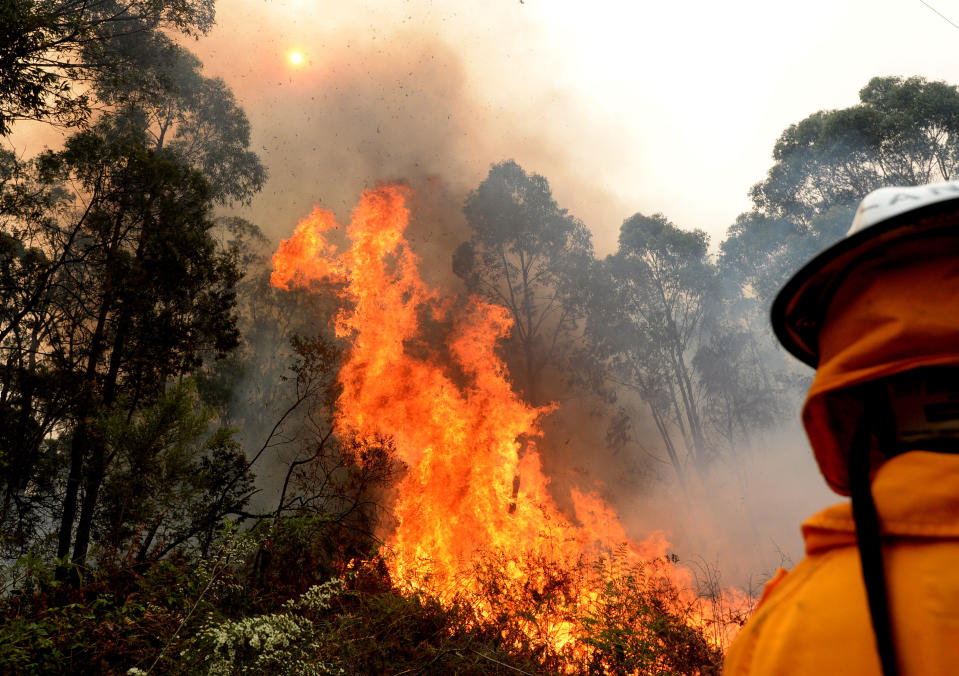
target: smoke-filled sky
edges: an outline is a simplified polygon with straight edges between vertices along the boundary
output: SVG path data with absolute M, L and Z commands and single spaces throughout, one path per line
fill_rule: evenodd
M 656 2 L 493 0 L 486 2 L 407 0 L 324 2 L 317 0 L 232 0 L 219 2 L 217 28 L 194 46 L 210 74 L 225 77 L 252 118 L 256 147 L 270 167 L 272 179 L 250 213 L 273 237 L 281 237 L 318 200 L 345 214 L 361 189 L 381 179 L 404 178 L 443 189 L 452 203 L 482 180 L 491 163 L 510 158 L 549 179 L 559 202 L 593 229 L 599 254 L 614 248 L 620 223 L 633 212 L 661 212 L 682 227 L 706 229 L 716 245 L 738 213 L 748 208 L 747 190 L 769 169 L 774 140 L 789 125 L 817 110 L 855 104 L 858 90 L 876 75 L 917 75 L 959 83 L 959 31 L 918 0 L 809 0 L 803 3 L 776 3 L 763 0 Z M 932 6 L 959 24 L 959 0 L 931 0 Z M 304 55 L 299 67 L 288 60 L 294 50 Z

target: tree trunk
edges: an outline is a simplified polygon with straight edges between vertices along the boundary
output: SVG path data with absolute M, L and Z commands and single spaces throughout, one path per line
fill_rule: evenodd
M 533 344 L 531 339 L 528 339 L 524 347 L 526 374 L 526 394 L 528 402 L 533 406 L 539 406 L 536 368 L 534 363 L 535 357 Z
M 70 552 L 70 544 L 79 501 L 79 492 L 84 464 L 89 452 L 92 439 L 92 417 L 95 409 L 94 392 L 97 376 L 97 368 L 104 349 L 102 345 L 108 317 L 115 300 L 114 283 L 117 250 L 120 244 L 121 218 L 116 218 L 105 259 L 105 280 L 95 327 L 91 340 L 77 412 L 77 424 L 71 445 L 69 472 L 58 534 L 57 558 L 64 560 Z M 62 579 L 66 569 L 60 568 L 57 573 L 58 579 Z M 75 549 L 73 559 L 77 561 Z M 80 562 L 85 556 L 85 548 Z
M 696 406 L 690 377 L 681 352 L 681 346 L 675 343 L 671 349 L 675 376 L 680 387 L 686 416 L 695 449 L 695 455 L 697 462 L 701 465 L 705 460 L 706 452 L 704 435 Z
M 691 455 L 695 453 L 690 434 L 687 430 L 683 412 L 676 395 L 676 388 L 674 382 L 671 380 L 667 382 L 670 401 L 676 417 L 676 423 L 679 427 L 682 438 L 687 450 L 687 453 Z
M 677 476 L 684 494 L 687 493 L 685 474 L 666 426 L 665 422 L 655 406 L 649 403 L 651 413 L 662 438 L 669 457 Z
M 65 559 L 69 553 L 74 523 L 76 518 L 80 485 L 82 477 L 83 467 L 89 451 L 91 431 L 91 420 L 93 413 L 93 390 L 96 377 L 96 367 L 102 349 L 101 342 L 110 303 L 105 298 L 99 311 L 98 319 L 91 343 L 77 414 L 77 421 L 70 449 L 70 468 L 67 481 L 58 535 L 57 559 Z
M 91 459 L 74 543 L 72 560 L 74 564 L 83 566 L 87 554 L 94 515 L 100 489 L 106 473 L 106 450 L 101 440 L 94 440 Z M 128 306 L 131 295 L 137 292 L 128 288 L 119 300 L 117 326 L 112 343 L 110 354 L 110 365 L 104 382 L 101 405 L 105 411 L 116 402 L 119 373 L 124 354 L 131 321 L 131 311 Z M 135 258 L 134 270 L 142 257 L 147 235 L 141 231 Z

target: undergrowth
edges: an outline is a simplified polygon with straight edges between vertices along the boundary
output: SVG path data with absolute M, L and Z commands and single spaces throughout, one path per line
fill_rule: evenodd
M 719 672 L 722 653 L 691 621 L 677 591 L 658 571 L 659 561 L 628 567 L 615 557 L 563 570 L 541 561 L 527 561 L 530 585 L 504 584 L 503 560 L 491 554 L 474 563 L 472 592 L 442 599 L 424 592 L 402 591 L 390 577 L 384 560 L 376 555 L 341 562 L 322 580 L 312 571 L 285 568 L 282 551 L 297 539 L 284 541 L 281 524 L 258 532 L 224 531 L 206 557 L 97 569 L 74 583 L 57 582 L 52 568 L 28 559 L 7 570 L 10 580 L 0 603 L 0 673 L 21 674 L 394 674 L 713 674 Z M 553 619 L 576 627 L 576 636 L 562 646 L 535 639 L 546 608 L 554 609 Z M 572 590 L 586 575 L 596 584 L 590 605 L 570 603 Z

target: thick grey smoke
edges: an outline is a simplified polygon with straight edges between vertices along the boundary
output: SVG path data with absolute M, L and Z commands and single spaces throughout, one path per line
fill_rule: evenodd
M 249 213 L 274 239 L 282 237 L 319 201 L 345 219 L 362 190 L 384 180 L 405 179 L 417 190 L 431 192 L 436 179 L 447 193 L 461 197 L 484 178 L 491 164 L 512 157 L 528 170 L 548 175 L 559 202 L 598 229 L 597 248 L 604 253 L 612 249 L 626 206 L 582 160 L 585 149 L 609 148 L 603 161 L 622 163 L 614 154 L 628 152 L 611 128 L 592 122 L 593 102 L 578 99 L 554 84 L 558 74 L 547 70 L 521 83 L 502 70 L 522 64 L 525 73 L 541 60 L 528 53 L 538 26 L 523 34 L 489 34 L 487 40 L 460 34 L 446 19 L 449 12 L 426 2 L 409 2 L 363 14 L 362 7 L 323 8 L 329 16 L 296 15 L 292 1 L 264 7 L 262 3 L 238 0 L 222 13 L 212 35 L 195 45 L 209 72 L 224 77 L 250 116 L 255 147 L 271 170 L 271 179 Z M 484 22 L 493 25 L 499 13 L 515 27 L 529 16 L 519 4 L 484 8 Z M 294 47 L 306 58 L 301 67 L 292 67 L 286 57 Z
M 271 176 L 265 192 L 253 203 L 252 217 L 275 240 L 288 236 L 297 220 L 307 215 L 315 203 L 333 210 L 345 224 L 362 191 L 382 181 L 402 180 L 410 184 L 424 213 L 418 215 L 425 231 L 413 234 L 423 245 L 442 246 L 462 221 L 458 207 L 473 175 L 462 158 L 472 156 L 468 106 L 460 64 L 454 52 L 435 41 L 412 47 L 399 58 L 386 58 L 376 51 L 360 47 L 324 54 L 325 67 L 280 76 L 291 78 L 266 91 L 253 88 L 248 105 L 258 149 L 270 168 Z M 264 64 L 256 79 L 266 79 L 272 64 Z
M 793 408 L 786 421 L 770 430 L 754 433 L 748 443 L 742 442 L 710 463 L 703 478 L 688 466 L 685 490 L 679 482 L 651 421 L 643 420 L 642 409 L 635 410 L 633 439 L 618 451 L 609 448 L 605 434 L 612 410 L 586 397 L 568 400 L 544 421 L 543 462 L 557 501 L 569 507 L 566 498 L 572 488 L 596 491 L 613 505 L 629 536 L 640 539 L 655 531 L 664 531 L 681 563 L 704 578 L 718 574 L 723 584 L 758 593 L 779 566 L 790 568 L 805 554 L 799 525 L 807 517 L 842 498 L 829 490 L 820 474 L 798 417 L 802 399 L 792 396 Z

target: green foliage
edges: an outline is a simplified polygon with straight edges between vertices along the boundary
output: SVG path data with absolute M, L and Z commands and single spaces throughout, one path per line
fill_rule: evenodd
M 212 0 L 133 0 L 122 2 L 115 0 L 10 0 L 0 5 L 0 137 L 8 134 L 14 121 L 27 118 L 75 126 L 90 115 L 91 99 L 83 84 L 116 66 L 115 44 L 121 39 L 157 30 L 172 30 L 194 35 L 205 32 L 212 26 L 214 12 Z
M 699 674 L 718 673 L 722 657 L 721 650 L 704 635 L 699 619 L 702 602 L 672 583 L 670 576 L 676 562 L 675 557 L 630 564 L 622 549 L 597 559 L 585 559 L 562 565 L 548 559 L 528 556 L 517 559 L 511 553 L 487 552 L 475 560 L 466 585 L 475 585 L 475 597 L 462 600 L 470 611 L 462 626 L 498 633 L 501 646 L 510 653 L 533 661 L 547 673 L 606 674 Z M 738 626 L 743 619 L 735 615 L 723 620 Z
M 128 573 L 101 574 L 78 588 L 69 590 L 55 584 L 30 594 L 24 593 L 5 599 L 2 607 L 3 621 L 0 625 L 0 669 L 5 673 L 43 674 L 58 673 L 121 673 L 144 652 L 153 651 L 160 637 L 176 628 L 175 610 L 164 604 L 170 595 L 157 585 L 172 582 L 169 571 L 152 570 L 150 578 L 138 578 Z M 48 580 L 53 578 L 52 567 L 43 574 Z M 176 574 L 184 577 L 187 572 L 180 567 Z
M 347 590 L 338 596 L 330 610 L 314 617 L 315 627 L 313 636 L 318 648 L 318 659 L 347 673 L 378 674 L 444 673 L 475 674 L 549 673 L 549 669 L 529 657 L 512 650 L 495 626 L 478 626 L 472 621 L 473 613 L 466 604 L 443 604 L 427 594 L 401 593 L 391 589 L 381 564 L 374 561 L 357 565 L 347 576 Z
M 655 560 L 627 567 L 620 557 L 613 556 L 596 564 L 597 573 L 602 582 L 595 605 L 581 617 L 585 631 L 580 641 L 590 647 L 585 674 L 719 674 L 723 655 L 691 622 L 694 618 L 694 607 L 680 599 L 676 589 L 663 574 L 662 567 L 673 563 Z
M 7 295 L 0 328 L 4 414 L 18 422 L 4 448 L 18 447 L 31 450 L 11 457 L 30 462 L 11 474 L 29 479 L 40 469 L 49 438 L 68 447 L 69 472 L 64 499 L 57 556 L 68 553 L 82 474 L 84 484 L 74 548 L 77 562 L 84 559 L 100 489 L 114 458 L 98 425 L 123 406 L 129 419 L 139 407 L 149 408 L 162 392 L 168 378 L 196 371 L 205 358 L 228 353 L 237 343 L 234 288 L 239 276 L 232 252 L 219 250 L 211 234 L 210 195 L 205 178 L 167 151 L 147 147 L 141 134 L 106 123 L 71 136 L 62 151 L 45 153 L 34 162 L 27 178 L 58 197 L 35 208 L 10 215 L 10 256 L 4 267 L 14 276 L 27 265 L 37 267 L 37 273 L 21 278 L 20 290 Z M 21 478 L 5 487 L 10 496 L 27 490 Z M 37 387 L 48 378 L 54 387 Z
M 308 589 L 300 598 L 283 603 L 283 612 L 246 617 L 235 620 L 229 619 L 207 625 L 199 632 L 184 656 L 189 662 L 204 663 L 204 672 L 213 676 L 233 674 L 321 674 L 346 673 L 341 669 L 336 669 L 318 659 L 319 626 L 311 618 L 320 615 L 330 607 L 332 600 L 343 592 L 344 586 L 342 580 L 334 579 Z
M 429 594 L 397 590 L 388 576 L 384 561 L 374 556 L 337 563 L 341 573 L 321 580 L 291 560 L 278 562 L 300 573 L 301 588 L 284 597 L 256 574 L 264 547 L 273 548 L 280 530 L 301 527 L 282 519 L 244 532 L 228 521 L 217 533 L 206 554 L 190 559 L 176 557 L 127 567 L 101 566 L 78 586 L 57 582 L 53 568 L 35 560 L 21 564 L 28 578 L 18 581 L 19 590 L 0 599 L 0 667 L 6 673 L 106 673 L 232 674 L 255 673 L 300 674 L 376 673 L 547 674 L 714 674 L 721 655 L 695 626 L 696 608 L 667 579 L 672 560 L 627 566 L 620 554 L 592 563 L 584 560 L 567 569 L 542 559 L 522 560 L 520 577 L 509 557 L 492 554 L 479 558 L 465 583 L 471 592 L 443 602 Z M 577 627 L 571 641 L 556 647 L 545 640 L 556 626 Z M 584 581 L 592 594 L 583 597 Z
M 70 655 L 78 671 L 124 673 L 133 665 L 153 673 L 196 673 L 195 665 L 185 662 L 181 653 L 188 649 L 203 627 L 224 617 L 224 613 L 251 612 L 251 590 L 245 576 L 263 536 L 254 532 L 237 530 L 235 524 L 227 522 L 218 531 L 206 555 L 196 559 L 173 558 L 143 566 L 99 568 L 84 585 L 77 588 L 60 584 L 32 598 L 33 608 L 46 617 L 63 617 L 58 626 L 61 645 L 73 634 L 78 634 L 77 644 L 83 649 Z M 103 613 L 90 612 L 102 607 Z
M 153 406 L 130 415 L 127 402 L 121 401 L 99 421 L 99 433 L 112 459 L 110 472 L 104 482 L 101 501 L 96 518 L 96 534 L 102 557 L 115 556 L 140 560 L 162 556 L 191 537 L 199 537 L 199 545 L 206 547 L 222 517 L 242 510 L 253 491 L 253 481 L 245 455 L 228 428 L 209 430 L 216 412 L 199 404 L 192 382 L 185 381 L 165 391 Z
M 96 79 L 97 99 L 110 109 L 104 117 L 114 119 L 122 126 L 130 126 L 144 133 L 153 147 L 167 149 L 182 161 L 197 169 L 207 180 L 213 199 L 221 203 L 236 201 L 246 202 L 261 189 L 266 176 L 266 170 L 255 153 L 250 150 L 250 126 L 244 111 L 238 105 L 232 92 L 222 79 L 204 77 L 201 73 L 202 64 L 197 57 L 162 33 L 151 32 L 118 37 L 108 45 L 114 65 Z
M 79 584 L 72 585 L 56 581 L 55 568 L 36 559 L 26 560 L 19 566 L 25 569 L 17 590 L 0 599 L 0 669 L 5 673 L 43 674 L 60 673 L 89 673 L 122 674 L 133 666 L 155 673 L 189 673 L 179 654 L 211 613 L 234 609 L 243 595 L 239 575 L 248 564 L 259 542 L 254 534 L 238 532 L 230 523 L 219 530 L 207 556 L 198 560 L 178 558 L 124 567 L 105 566 L 93 571 Z

